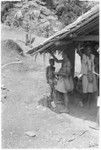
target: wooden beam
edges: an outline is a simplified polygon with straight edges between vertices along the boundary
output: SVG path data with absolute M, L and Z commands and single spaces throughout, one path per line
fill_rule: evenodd
M 75 41 L 97 41 L 98 43 L 99 39 L 99 36 L 97 35 L 91 35 L 87 36 L 81 36 L 74 39 L 72 40 Z
M 64 40 L 66 41 L 59 41 L 55 42 L 55 46 L 57 46 L 61 45 L 61 46 L 70 44 L 72 41 L 68 40 Z
M 85 26 L 81 28 L 77 31 L 75 33 L 78 35 L 83 35 L 83 36 L 88 34 L 89 36 L 89 33 L 93 32 L 92 33 L 94 36 L 93 31 L 97 30 L 95 31 L 99 31 L 99 24 L 97 23 L 93 23 L 93 25 L 91 24 L 88 25 L 90 26 Z
M 61 46 L 70 44 L 71 43 L 77 41 L 75 42 L 79 41 L 77 42 L 82 41 L 94 41 L 99 42 L 99 36 L 97 35 L 90 35 L 88 36 L 80 36 L 76 38 L 66 39 L 68 40 L 57 41 L 53 44 L 55 44 L 55 46 L 60 46 L 61 44 Z
M 97 41 L 98 43 L 99 39 L 99 36 L 97 35 L 91 35 L 87 36 L 80 36 L 76 38 L 71 39 L 73 38 L 61 41 L 59 41 L 55 42 L 55 44 L 56 46 L 61 45 L 67 45 L 73 42 L 74 41 Z

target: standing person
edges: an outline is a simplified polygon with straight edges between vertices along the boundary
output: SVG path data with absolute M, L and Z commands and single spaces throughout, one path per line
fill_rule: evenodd
M 90 107 L 91 104 L 91 100 L 92 100 L 94 95 L 93 95 L 96 91 L 97 93 L 97 88 L 96 77 L 94 73 L 94 56 L 91 52 L 91 48 L 88 44 L 85 48 L 85 52 L 83 53 L 82 53 L 79 51 L 77 51 L 81 57 L 81 68 L 82 80 L 83 96 L 83 105 L 88 102 Z
M 97 85 L 98 89 L 97 96 L 99 96 L 99 53 L 96 53 L 94 62 L 95 66 L 95 68 L 94 69 L 97 81 Z
M 46 75 L 47 83 L 49 84 L 50 88 L 51 92 L 50 90 L 50 95 L 51 99 L 49 101 L 49 107 L 51 107 L 51 102 L 52 102 L 54 97 L 53 96 L 54 92 L 54 88 L 55 76 L 55 70 L 54 63 L 54 59 L 50 59 L 49 62 L 50 65 L 46 68 Z
M 62 56 L 63 58 L 62 60 L 58 60 L 51 51 L 51 54 L 56 62 L 59 63 L 61 63 L 62 64 L 60 69 L 58 73 L 57 72 L 58 78 L 57 85 L 55 86 L 55 90 L 59 92 L 63 93 L 65 106 L 66 107 L 65 110 L 62 110 L 68 113 L 69 112 L 68 105 L 69 100 L 68 99 L 68 92 L 72 91 L 74 86 L 73 83 L 73 81 L 71 75 L 71 64 L 69 59 L 67 55 L 66 55 L 64 52 Z
M 95 59 L 95 73 L 97 80 L 97 85 L 98 89 L 97 96 L 97 113 L 96 124 L 97 122 L 96 128 L 100 129 L 99 128 L 100 124 L 100 101 L 99 88 L 99 49 L 97 49 L 97 53 Z

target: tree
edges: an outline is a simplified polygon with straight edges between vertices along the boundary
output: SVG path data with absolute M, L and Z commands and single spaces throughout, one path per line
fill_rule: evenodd
M 54 6 L 53 1 L 54 0 L 43 0 L 46 4 L 47 8 L 52 9 L 53 9 Z
M 56 11 L 56 15 L 58 16 L 59 21 L 61 21 L 64 25 L 64 26 L 69 24 L 73 22 L 75 20 L 81 15 L 86 12 L 92 7 L 98 3 L 99 2 L 91 2 L 93 1 L 89 2 L 87 1 L 73 0 L 53 0 L 55 1 L 51 1 L 53 2 L 53 6 L 52 6 L 55 11 Z
M 47 37 L 62 29 L 62 28 L 71 23 L 75 20 L 81 15 L 87 11 L 96 4 L 92 2 L 85 2 L 77 0 L 23 0 L 19 2 L 13 2 L 15 1 L 9 2 L 2 2 L 2 6 L 1 15 L 2 22 L 13 27 L 19 27 L 24 29 L 25 31 L 30 32 L 28 31 L 35 33 L 35 34 Z

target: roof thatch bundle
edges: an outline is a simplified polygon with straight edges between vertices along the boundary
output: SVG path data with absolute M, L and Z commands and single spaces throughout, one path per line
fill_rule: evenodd
M 34 55 L 32 54 L 41 53 L 46 53 L 51 51 L 55 52 L 57 49 L 61 51 L 62 50 L 63 50 L 63 44 L 69 45 L 67 44 L 73 44 L 74 42 L 83 41 L 99 41 L 99 5 L 96 6 L 91 9 L 91 10 L 79 17 L 76 21 L 71 24 L 67 26 L 63 29 L 47 39 L 42 43 L 40 43 L 40 45 L 28 51 L 27 54 Z M 61 48 L 62 46 L 62 49 Z

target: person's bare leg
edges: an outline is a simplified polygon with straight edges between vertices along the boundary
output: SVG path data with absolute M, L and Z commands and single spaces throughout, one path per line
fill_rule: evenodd
M 67 111 L 68 109 L 68 103 L 69 101 L 67 93 L 64 93 L 64 101 Z
M 92 93 L 88 93 L 88 103 L 89 109 L 91 106 L 93 97 Z
M 99 106 L 97 112 L 97 117 L 96 122 L 98 126 L 100 125 L 99 116 Z
M 51 103 L 53 100 L 53 91 L 51 83 L 50 86 L 50 95 L 48 103 L 48 107 L 51 108 Z

